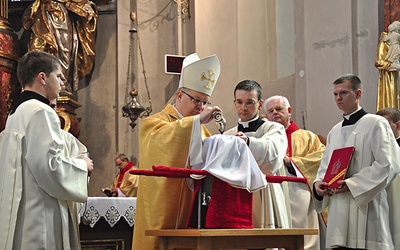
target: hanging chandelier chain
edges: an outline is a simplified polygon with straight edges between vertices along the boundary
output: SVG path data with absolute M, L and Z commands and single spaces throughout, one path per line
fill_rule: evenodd
M 152 111 L 152 104 L 149 90 L 147 82 L 147 79 L 145 67 L 142 50 L 140 41 L 139 32 L 137 32 L 137 36 L 138 46 L 141 62 L 143 71 L 142 72 L 142 73 L 144 77 L 144 81 L 148 97 L 149 101 L 149 107 L 146 107 L 145 111 L 142 116 L 149 116 L 149 115 Z
M 130 38 L 128 54 L 128 61 L 126 77 L 126 81 L 125 96 L 125 103 L 128 103 L 128 99 L 129 93 L 133 86 L 133 83 L 131 86 L 130 82 L 131 68 L 131 63 L 132 45 L 132 40 L 133 33 L 130 33 Z
M 138 95 L 138 86 L 136 89 L 134 86 L 134 81 L 136 80 L 131 80 L 132 76 L 131 75 L 132 55 L 133 33 L 138 33 L 137 29 L 133 27 L 129 30 L 130 34 L 129 48 L 128 57 L 128 61 L 126 77 L 125 102 L 126 103 L 122 108 L 122 117 L 128 117 L 131 121 L 129 125 L 131 126 L 132 130 L 135 128 L 137 119 L 149 116 L 152 111 L 152 106 L 149 88 L 147 83 L 147 79 L 143 54 L 139 36 L 138 34 L 137 39 L 139 54 L 143 71 L 142 71 L 144 78 L 144 82 L 149 100 L 149 106 L 145 108 L 137 99 Z M 130 16 L 133 24 L 136 19 L 136 14 L 132 11 Z M 129 95 L 132 99 L 128 102 Z

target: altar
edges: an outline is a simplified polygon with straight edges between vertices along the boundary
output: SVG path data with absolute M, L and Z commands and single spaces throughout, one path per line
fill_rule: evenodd
M 100 250 L 111 249 L 120 250 L 131 249 L 133 232 L 136 210 L 136 197 L 88 197 L 87 202 L 83 204 L 80 213 L 81 220 L 80 227 L 80 233 L 82 249 L 93 250 Z

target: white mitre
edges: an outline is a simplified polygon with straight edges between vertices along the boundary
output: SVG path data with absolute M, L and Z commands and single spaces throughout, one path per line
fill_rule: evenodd
M 202 59 L 201 60 L 195 52 L 185 58 L 183 62 L 182 67 L 181 76 L 178 89 L 183 87 L 203 93 L 211 96 L 220 74 L 220 61 L 216 55 L 212 55 Z

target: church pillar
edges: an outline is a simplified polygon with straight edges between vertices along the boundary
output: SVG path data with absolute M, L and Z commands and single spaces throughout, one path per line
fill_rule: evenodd
M 8 21 L 8 7 L 7 0 L 0 0 L 0 132 L 4 129 L 6 120 L 7 118 L 7 114 L 12 104 L 12 103 L 16 101 L 20 94 L 21 89 L 18 83 L 17 77 L 16 73 L 17 65 L 19 58 L 18 45 L 19 41 L 17 36 L 11 27 Z
M 384 22 L 385 32 L 389 31 L 387 29 L 390 24 L 394 21 L 400 21 L 400 0 L 385 0 L 384 3 Z

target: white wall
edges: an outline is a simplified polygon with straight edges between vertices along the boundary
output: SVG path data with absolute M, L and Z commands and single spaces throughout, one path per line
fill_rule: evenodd
M 295 69 L 294 50 L 295 46 L 294 17 L 294 0 L 285 0 L 283 1 L 276 1 L 276 40 L 277 40 L 276 44 L 277 58 L 276 62 L 277 66 L 277 78 L 287 77 L 294 74 Z
M 334 1 L 324 1 L 314 0 L 312 1 L 304 1 L 304 14 L 305 76 L 306 86 L 305 90 L 306 94 L 307 125 L 309 129 L 325 136 L 333 125 L 341 120 L 341 114 L 334 102 L 332 93 L 333 89 L 332 82 L 340 76 L 347 73 L 357 74 L 364 83 L 364 93 L 362 99 L 362 104 L 367 111 L 375 112 L 375 104 L 377 87 L 377 78 L 378 72 L 374 67 L 375 50 L 378 39 L 378 24 L 377 1 L 370 0 L 366 1 L 348 1 L 344 0 Z M 298 93 L 296 97 L 302 94 Z

